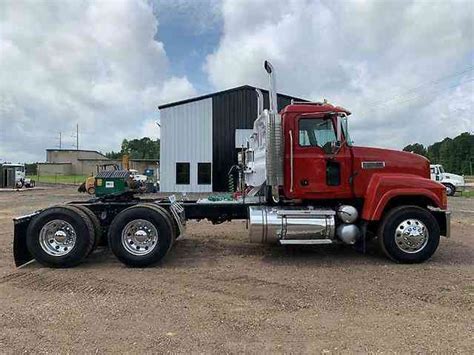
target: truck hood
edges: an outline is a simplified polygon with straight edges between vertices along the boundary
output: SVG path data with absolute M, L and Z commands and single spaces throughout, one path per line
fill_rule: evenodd
M 401 151 L 386 149 L 366 147 L 352 147 L 354 159 L 354 169 L 373 170 L 373 172 L 396 173 L 403 173 L 417 175 L 425 178 L 430 179 L 430 169 L 429 160 L 424 157 L 417 154 Z M 380 168 L 376 168 L 372 169 L 366 167 L 371 165 L 363 163 L 370 163 L 372 162 L 378 162 Z
M 444 173 L 443 176 L 443 180 L 447 179 L 450 180 L 457 181 L 461 183 L 464 183 L 464 177 L 456 174 L 450 173 Z

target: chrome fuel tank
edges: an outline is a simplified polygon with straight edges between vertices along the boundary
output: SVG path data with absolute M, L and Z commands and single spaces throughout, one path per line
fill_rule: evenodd
M 277 243 L 280 239 L 294 240 L 317 239 L 333 239 L 335 235 L 335 211 L 328 209 L 296 208 L 290 208 L 262 206 L 257 206 L 253 207 L 249 207 L 249 233 L 250 241 L 256 243 Z

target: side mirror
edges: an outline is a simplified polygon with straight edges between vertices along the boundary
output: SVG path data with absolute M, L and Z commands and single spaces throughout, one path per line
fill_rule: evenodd
M 329 142 L 325 144 L 322 148 L 325 153 L 328 154 L 334 154 L 338 152 L 342 145 L 342 142 L 338 140 L 330 142 Z
M 331 153 L 333 154 L 337 152 L 341 147 L 342 146 L 342 142 L 339 140 L 331 142 Z

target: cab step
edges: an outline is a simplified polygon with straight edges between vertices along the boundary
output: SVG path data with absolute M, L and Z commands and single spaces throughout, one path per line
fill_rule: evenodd
M 279 241 L 281 245 L 316 245 L 329 244 L 333 244 L 334 242 L 333 240 L 329 239 L 306 239 L 302 240 L 288 239 L 283 239 Z

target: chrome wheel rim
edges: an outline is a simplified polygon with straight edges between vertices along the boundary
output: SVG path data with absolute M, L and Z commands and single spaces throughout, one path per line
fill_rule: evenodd
M 158 242 L 158 232 L 153 223 L 143 219 L 137 219 L 130 222 L 123 228 L 121 240 L 122 244 L 126 251 L 133 255 L 142 256 L 149 254 L 155 249 Z
M 453 190 L 451 186 L 446 186 L 447 195 L 451 195 L 453 191 Z
M 417 253 L 424 249 L 428 243 L 429 235 L 428 230 L 423 222 L 417 219 L 407 219 L 400 223 L 396 229 L 395 234 L 395 241 L 398 248 L 404 252 L 409 253 Z
M 70 253 L 76 243 L 77 235 L 75 230 L 70 223 L 59 219 L 55 219 L 45 224 L 41 229 L 39 235 L 39 244 L 43 251 L 52 256 L 64 256 Z

